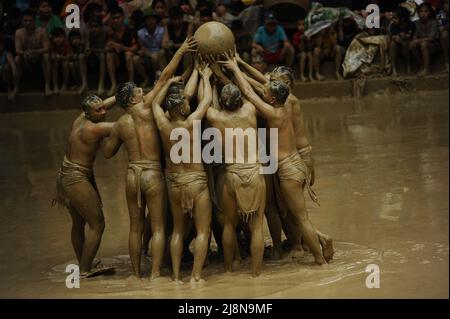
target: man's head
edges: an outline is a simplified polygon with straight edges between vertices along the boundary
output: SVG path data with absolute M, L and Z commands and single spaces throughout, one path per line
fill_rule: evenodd
M 269 104 L 276 107 L 279 107 L 283 106 L 290 93 L 290 90 L 288 85 L 282 81 L 278 80 L 271 80 L 273 81 L 269 81 L 266 85 L 266 92 L 263 98 L 264 101 Z
M 127 83 L 122 83 L 118 86 L 115 97 L 116 97 L 116 101 L 118 105 L 125 109 L 143 101 L 143 93 L 142 88 L 137 87 L 134 82 L 125 82 Z
M 46 18 L 50 18 L 52 14 L 52 8 L 50 2 L 47 0 L 41 0 L 40 2 L 39 0 L 38 11 L 40 16 Z
M 292 87 L 294 80 L 294 76 L 293 71 L 291 68 L 284 66 L 278 66 L 271 72 L 270 76 L 270 80 L 279 80 L 285 83 L 287 86 Z
M 88 119 L 95 123 L 101 122 L 105 120 L 106 114 L 106 108 L 104 104 L 102 99 L 99 97 L 93 94 L 89 95 L 82 101 L 81 105 L 87 119 Z
M 64 29 L 60 28 L 54 28 L 51 33 L 51 40 L 56 46 L 60 46 L 64 45 L 65 41 L 65 33 Z
M 152 4 L 152 8 L 158 16 L 162 18 L 166 16 L 166 8 L 167 10 L 166 4 L 164 0 L 154 0 Z
M 89 20 L 88 24 L 89 30 L 90 33 L 94 34 L 98 34 L 101 32 L 102 26 L 102 22 L 101 18 L 96 16 L 92 16 Z
M 226 14 L 227 13 L 227 9 L 226 5 L 222 2 L 219 2 L 217 5 L 216 9 L 216 13 L 218 16 L 222 16 Z
M 305 31 L 305 23 L 304 19 L 299 19 L 297 23 L 297 30 L 302 33 Z
M 264 22 L 265 29 L 268 34 L 272 34 L 275 33 L 276 29 L 278 24 L 275 12 L 271 11 L 267 11 L 269 12 L 266 12 Z
M 31 30 L 35 28 L 35 14 L 33 10 L 29 9 L 23 11 L 22 23 L 24 27 L 28 30 Z
M 99 4 L 95 2 L 92 2 L 88 4 L 84 10 L 83 15 L 83 19 L 85 23 L 88 23 L 94 15 L 95 16 L 102 18 L 102 13 L 103 15 L 102 8 Z
M 144 14 L 142 10 L 138 9 L 136 10 L 134 10 L 130 16 L 129 21 L 129 25 L 136 30 L 140 29 L 141 28 L 144 16 Z
M 179 6 L 185 15 L 186 14 L 191 14 L 193 13 L 193 9 L 189 1 L 190 0 L 181 0 L 179 4 Z
M 124 24 L 124 12 L 122 8 L 120 7 L 113 7 L 111 10 L 111 27 L 116 29 L 121 28 Z
M 173 26 L 177 28 L 181 26 L 183 21 L 183 12 L 181 8 L 179 7 L 174 6 L 169 9 L 169 14 L 170 22 Z
M 175 84 L 170 87 L 168 91 L 165 99 L 163 103 L 163 108 L 168 111 L 172 118 L 180 117 L 185 118 L 189 115 L 190 111 L 189 101 L 183 96 L 182 88 L 178 85 Z
M 200 11 L 200 23 L 201 25 L 205 23 L 209 22 L 213 20 L 212 11 L 209 9 L 204 9 Z
M 220 103 L 223 108 L 230 111 L 234 111 L 238 109 L 242 106 L 243 101 L 242 100 L 242 96 L 241 92 L 237 86 L 231 83 L 229 83 L 222 88 L 220 98 Z
M 431 5 L 432 4 L 426 3 L 428 2 L 423 2 L 420 6 L 419 4 L 418 11 L 420 20 L 425 21 L 426 21 L 431 18 L 432 18 L 434 11 Z
M 73 47 L 80 47 L 82 42 L 81 35 L 80 31 L 75 29 L 74 29 L 70 31 L 68 36 L 69 42 Z
M 144 19 L 145 25 L 148 29 L 153 30 L 155 29 L 161 20 L 161 18 L 154 10 L 150 8 L 151 9 L 147 10 L 146 11 L 144 14 Z

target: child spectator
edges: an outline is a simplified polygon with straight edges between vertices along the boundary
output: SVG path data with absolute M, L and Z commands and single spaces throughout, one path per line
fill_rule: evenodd
M 48 96 L 52 94 L 50 87 L 51 69 L 49 55 L 49 43 L 45 28 L 37 28 L 35 20 L 34 11 L 30 10 L 25 10 L 23 13 L 22 23 L 23 27 L 17 30 L 15 36 L 16 61 L 17 73 L 15 87 L 18 88 L 22 75 L 23 67 L 31 65 L 41 64 L 43 69 L 45 84 L 45 95 Z
M 294 56 L 294 50 L 284 30 L 278 23 L 274 11 L 268 11 L 265 15 L 265 21 L 263 26 L 259 27 L 257 32 L 254 37 L 253 44 L 253 51 L 252 55 L 258 54 L 262 55 L 267 64 L 278 64 L 282 63 L 289 67 L 292 67 Z
M 252 38 L 250 34 L 244 30 L 243 21 L 236 19 L 231 23 L 231 29 L 233 33 L 235 38 L 236 48 L 240 56 L 245 62 L 250 63 L 251 54 L 252 46 Z
M 179 4 L 179 6 L 183 12 L 183 20 L 184 22 L 193 23 L 194 21 L 194 10 L 189 1 L 190 0 L 181 0 Z
M 124 13 L 122 8 L 118 7 L 113 7 L 110 12 L 111 16 L 111 29 L 109 33 L 106 47 L 107 51 L 107 68 L 111 83 L 111 88 L 108 93 L 108 97 L 114 95 L 117 87 L 116 74 L 116 69 L 121 65 L 125 64 L 128 74 L 128 79 L 130 82 L 134 82 L 134 65 L 136 60 L 134 58 L 138 48 L 138 43 L 130 28 L 124 24 Z
M 163 39 L 163 47 L 166 51 L 166 55 L 170 60 L 174 54 L 186 39 L 191 36 L 193 31 L 193 27 L 192 23 L 187 22 L 183 20 L 183 10 L 179 7 L 172 7 L 169 11 L 169 21 L 166 27 Z M 185 55 L 183 58 L 183 64 L 185 68 L 188 66 L 189 60 L 189 55 Z
M 232 22 L 236 17 L 229 13 L 227 7 L 222 1 L 217 4 L 215 12 L 213 14 L 213 18 L 214 20 L 222 23 L 230 27 Z
M 152 2 L 152 6 L 151 6 L 156 15 L 159 16 L 160 20 L 160 23 L 162 26 L 166 26 L 168 21 L 167 14 L 167 8 L 165 0 L 155 0 Z
M 52 72 L 53 89 L 53 93 L 55 94 L 59 93 L 59 69 L 61 66 L 63 75 L 63 80 L 61 90 L 62 92 L 67 91 L 67 87 L 69 74 L 68 60 L 69 50 L 69 45 L 67 41 L 64 29 L 60 28 L 54 28 L 51 33 L 50 42 L 50 57 Z
M 88 33 L 86 39 L 85 54 L 87 58 L 87 62 L 92 65 L 99 65 L 99 78 L 97 94 L 101 97 L 104 93 L 104 87 L 106 68 L 106 63 L 105 48 L 107 41 L 107 29 L 102 26 L 102 19 L 97 16 L 92 16 L 88 23 Z
M 418 7 L 419 16 L 419 20 L 415 21 L 415 32 L 412 40 L 410 43 L 410 48 L 418 61 L 422 56 L 423 64 L 423 68 L 418 74 L 419 76 L 423 76 L 429 73 L 430 60 L 431 56 L 435 54 L 439 48 L 439 29 L 438 24 L 433 15 L 433 9 L 429 3 L 423 3 Z
M 410 13 L 404 6 L 399 6 L 393 11 L 390 25 L 388 29 L 388 34 L 390 37 L 390 59 L 392 67 L 392 75 L 397 77 L 397 58 L 399 51 L 405 59 L 407 66 L 407 72 L 410 73 L 410 58 L 409 45 L 414 33 L 415 28 L 414 24 L 410 19 Z
M 446 67 L 446 71 L 449 72 L 449 63 L 448 58 L 449 52 L 448 54 L 449 38 L 449 2 L 448 0 L 444 0 L 442 4 L 442 9 L 438 12 L 437 16 L 437 20 L 439 25 L 440 33 L 440 40 L 445 60 Z
M 4 39 L 0 37 L 0 78 L 7 83 L 8 87 L 8 100 L 13 100 L 17 93 L 17 88 L 15 84 L 14 80 L 16 76 L 16 67 L 13 56 L 10 52 L 7 51 L 5 47 L 5 43 Z
M 69 65 L 69 69 L 71 73 L 74 80 L 81 78 L 81 86 L 78 92 L 81 95 L 87 88 L 87 72 L 86 57 L 84 51 L 84 43 L 83 45 L 81 34 L 79 30 L 71 30 L 68 37 L 69 41 L 69 53 L 68 57 Z
M 148 85 L 149 80 L 145 70 L 144 65 L 149 66 L 153 71 L 157 71 L 158 73 L 163 70 L 166 64 L 165 61 L 164 50 L 162 46 L 165 31 L 164 27 L 159 24 L 161 21 L 161 16 L 157 14 L 154 10 L 150 10 L 145 13 L 144 19 L 145 26 L 138 31 L 138 38 L 140 46 L 139 54 L 141 58 L 140 58 L 137 70 L 144 80 L 144 84 L 142 86 Z
M 51 5 L 48 0 L 40 0 L 38 7 L 38 14 L 36 20 L 36 26 L 37 28 L 41 27 L 45 28 L 48 35 L 50 35 L 55 28 L 64 28 L 63 24 L 59 17 L 53 14 Z
M 297 26 L 298 31 L 294 34 L 292 42 L 297 54 L 299 58 L 300 74 L 301 81 L 306 82 L 305 72 L 305 68 L 307 62 L 308 63 L 309 71 L 309 77 L 310 81 L 313 81 L 313 63 L 312 48 L 312 44 L 311 39 L 306 37 L 304 34 L 304 19 L 299 19 Z
M 338 80 L 341 80 L 342 78 L 340 71 L 345 51 L 338 43 L 338 35 L 336 31 L 334 26 L 331 26 L 326 29 L 322 31 L 314 37 L 313 44 L 314 45 L 313 54 L 314 66 L 316 78 L 317 80 L 321 81 L 326 78 L 320 74 L 320 70 L 321 62 L 325 60 L 330 60 L 334 61 L 335 65 L 335 73 Z

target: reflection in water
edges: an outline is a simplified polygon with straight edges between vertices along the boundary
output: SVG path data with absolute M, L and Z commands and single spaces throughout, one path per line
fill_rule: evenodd
M 357 100 L 307 101 L 303 103 L 306 123 L 314 149 L 317 179 L 315 187 L 320 197 L 320 208 L 307 201 L 313 222 L 336 240 L 336 258 L 327 268 L 311 267 L 307 257 L 298 263 L 266 261 L 263 276 L 256 280 L 249 279 L 248 259 L 244 261 L 240 271 L 228 277 L 223 275 L 221 263 L 213 263 L 206 267 L 207 282 L 204 287 L 176 287 L 168 281 L 158 285 L 132 281 L 128 256 L 128 215 L 124 196 L 126 164 L 126 154 L 122 151 L 112 160 L 105 160 L 99 154 L 95 169 L 99 188 L 104 204 L 106 227 L 98 257 L 106 264 L 116 264 L 118 275 L 84 281 L 78 292 L 68 291 L 64 284 L 64 265 L 74 258 L 69 239 L 70 219 L 67 212 L 50 208 L 55 178 L 63 157 L 71 123 L 78 114 L 74 111 L 60 111 L 37 113 L 0 114 L 0 297 L 59 297 L 76 296 L 101 297 L 294 297 L 448 297 L 448 92 L 386 97 L 380 96 Z M 382 289 L 375 291 L 366 289 L 364 268 L 370 263 L 378 263 L 382 270 Z M 122 112 L 114 109 L 109 120 L 115 120 Z M 144 268 L 150 264 L 146 259 Z

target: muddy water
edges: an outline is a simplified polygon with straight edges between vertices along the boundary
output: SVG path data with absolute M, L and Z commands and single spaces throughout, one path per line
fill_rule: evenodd
M 115 265 L 117 275 L 81 281 L 81 289 L 66 289 L 64 267 L 74 259 L 69 237 L 70 219 L 67 213 L 50 207 L 55 176 L 63 156 L 70 126 L 77 113 L 72 111 L 0 115 L 0 297 L 79 297 L 215 298 L 283 298 L 410 297 L 448 297 L 449 281 L 448 272 L 449 260 L 448 213 L 449 206 L 448 185 L 449 150 L 448 145 L 448 91 L 423 94 L 372 97 L 358 102 L 350 99 L 308 101 L 304 103 L 306 121 L 314 147 L 317 177 L 316 188 L 321 204 L 319 208 L 308 202 L 311 218 L 320 229 L 334 237 L 336 249 L 335 261 L 325 267 L 314 266 L 309 255 L 298 261 L 266 261 L 262 278 L 251 279 L 247 259 L 234 275 L 223 276 L 221 264 L 213 263 L 205 268 L 207 282 L 201 286 L 175 285 L 167 277 L 156 283 L 132 280 L 127 251 L 128 218 L 124 196 L 125 153 L 121 153 L 109 162 L 99 156 L 96 166 L 96 174 L 104 205 L 106 228 L 98 256 L 104 264 Z M 370 264 L 378 265 L 381 272 L 379 289 L 367 289 L 365 267 Z M 149 260 L 144 260 L 144 272 L 148 274 Z M 111 119 L 117 118 L 121 113 L 117 110 L 111 114 Z M 183 274 L 188 277 L 190 268 L 185 266 Z

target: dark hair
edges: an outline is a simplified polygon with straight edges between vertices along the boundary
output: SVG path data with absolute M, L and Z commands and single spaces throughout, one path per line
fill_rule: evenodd
M 202 9 L 200 12 L 200 17 L 212 17 L 212 13 L 211 9 Z
M 38 7 L 42 5 L 44 3 L 48 3 L 51 7 L 51 2 L 48 0 L 40 0 L 38 3 Z
M 283 82 L 279 80 L 274 80 L 269 82 L 269 88 L 275 98 L 275 103 L 279 105 L 281 105 L 285 103 L 290 93 L 289 87 Z
M 136 88 L 136 84 L 133 82 L 127 82 L 119 84 L 115 95 L 117 104 L 123 108 L 125 108 L 129 106 L 131 98 L 133 97 L 134 89 Z
M 65 37 L 66 33 L 65 35 L 65 30 L 62 28 L 56 27 L 58 28 L 54 28 L 51 32 L 51 37 L 53 38 L 62 36 Z
M 93 103 L 97 102 L 101 102 L 102 100 L 101 98 L 94 94 L 90 94 L 84 98 L 81 103 L 82 110 L 85 112 L 89 112 L 91 110 L 92 106 Z
M 200 10 L 200 8 L 205 7 L 206 7 L 206 8 L 211 10 L 211 6 L 209 2 L 205 0 L 199 0 L 198 2 L 197 0 L 196 10 Z
M 81 34 L 79 30 L 71 30 L 68 35 L 68 38 L 71 39 L 75 37 L 81 37 Z
M 140 25 L 141 26 L 143 19 L 143 15 L 144 17 L 143 11 L 139 9 L 133 11 L 130 17 L 130 20 L 135 20 L 139 29 Z
M 35 11 L 31 9 L 25 9 L 23 12 L 22 17 L 29 16 L 33 16 L 34 19 L 35 15 Z
M 185 98 L 183 94 L 180 93 L 182 92 L 176 92 L 172 93 L 169 93 L 164 100 L 163 104 L 163 108 L 168 111 L 176 107 L 183 105 Z
M 154 0 L 152 3 L 151 8 L 153 9 L 155 8 L 157 3 L 163 3 L 165 7 L 166 5 L 166 4 L 165 0 Z
M 399 5 L 394 11 L 393 13 L 401 20 L 405 20 L 410 18 L 410 12 L 403 6 Z
M 183 17 L 183 12 L 181 8 L 177 6 L 176 6 L 169 8 L 169 16 L 170 18 L 174 18 L 178 17 L 179 18 Z
M 418 6 L 417 11 L 418 13 L 422 8 L 426 7 L 430 13 L 430 18 L 434 18 L 435 14 L 434 10 L 431 4 L 427 2 L 424 2 L 422 3 Z
M 242 95 L 240 89 L 235 85 L 231 83 L 229 83 L 224 86 L 221 91 L 220 99 L 220 103 L 224 106 L 224 108 L 231 111 L 235 111 L 236 110 L 242 106 Z
M 83 13 L 83 20 L 85 23 L 91 20 L 92 17 L 95 17 L 95 14 L 93 14 L 97 11 L 102 11 L 102 7 L 97 3 L 93 2 L 90 2 L 86 7 Z
M 232 21 L 231 25 L 231 29 L 234 30 L 242 30 L 244 27 L 243 23 L 240 19 L 236 19 Z
M 124 16 L 124 11 L 121 7 L 117 6 L 118 7 L 114 7 L 110 9 L 110 12 L 111 16 L 116 14 L 120 14 L 120 15 Z
M 285 78 L 289 81 L 291 85 L 293 84 L 294 80 L 294 76 L 293 71 L 291 68 L 284 66 L 277 66 L 272 72 L 273 75 L 278 77 Z
M 91 16 L 88 22 L 88 25 L 94 24 L 97 25 L 102 26 L 103 22 L 102 24 L 102 19 L 100 17 L 93 15 L 95 16 Z

